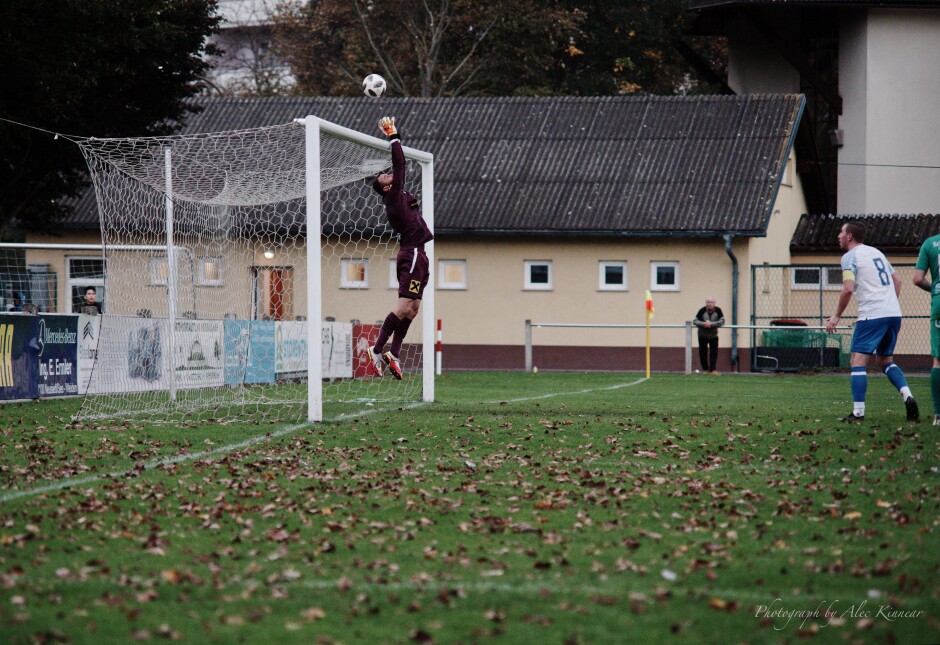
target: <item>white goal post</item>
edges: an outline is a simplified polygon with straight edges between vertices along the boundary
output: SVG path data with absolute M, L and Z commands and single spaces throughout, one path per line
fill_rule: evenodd
M 425 287 L 420 315 L 410 327 L 400 356 L 406 376 L 402 381 L 376 376 L 362 355 L 398 298 L 394 264 L 399 242 L 371 185 L 375 175 L 391 166 L 390 143 L 311 115 L 282 125 L 236 131 L 122 139 L 88 139 L 79 142 L 93 180 L 101 222 L 105 294 L 95 361 L 78 421 L 130 417 L 170 423 L 200 415 L 218 419 L 239 418 L 324 420 L 324 402 L 337 403 L 336 411 L 352 413 L 377 402 L 434 401 L 434 280 Z M 405 188 L 421 196 L 423 218 L 434 231 L 433 155 L 403 146 L 408 168 Z M 433 241 L 425 247 L 433 268 Z
M 329 122 L 311 115 L 301 120 L 305 124 L 306 140 L 307 230 L 321 230 L 321 203 L 319 197 L 321 188 L 320 149 L 320 132 L 327 132 L 336 137 L 390 152 L 390 143 Z M 422 340 L 422 401 L 434 402 L 433 335 L 431 331 L 434 327 L 434 281 L 432 277 L 425 289 L 421 311 L 424 334 Z M 308 325 L 307 345 L 311 350 L 308 357 L 308 421 L 321 421 L 323 416 L 322 372 L 321 345 L 318 341 L 318 331 L 314 325 Z M 422 170 L 421 178 L 422 214 L 430 230 L 434 231 L 434 211 L 433 154 L 402 146 L 406 159 L 411 159 L 421 164 Z M 322 303 L 316 287 L 322 282 L 321 270 L 322 253 L 320 245 L 307 244 L 307 259 L 309 320 L 322 320 Z M 430 267 L 434 267 L 434 244 L 432 240 L 426 247 Z

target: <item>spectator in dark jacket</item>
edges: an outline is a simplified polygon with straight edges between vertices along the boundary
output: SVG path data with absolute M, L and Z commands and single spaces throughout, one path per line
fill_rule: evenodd
M 718 374 L 716 367 L 718 351 L 718 329 L 724 325 L 725 321 L 722 310 L 716 306 L 716 300 L 712 297 L 707 297 L 705 306 L 698 311 L 693 321 L 698 330 L 699 353 L 702 371 L 715 375 Z

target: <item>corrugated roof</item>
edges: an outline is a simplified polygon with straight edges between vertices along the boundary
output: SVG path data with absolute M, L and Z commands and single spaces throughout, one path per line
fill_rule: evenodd
M 837 242 L 837 237 L 843 225 L 856 220 L 866 225 L 866 238 L 865 243 L 887 252 L 900 253 L 916 253 L 925 239 L 940 232 L 940 214 L 876 214 L 852 215 L 848 214 L 810 215 L 803 214 L 791 239 L 790 249 L 792 253 L 825 253 L 842 254 Z
M 763 235 L 804 103 L 802 95 L 772 96 L 463 98 L 286 98 L 209 99 L 199 102 L 205 110 L 190 117 L 181 133 L 189 134 L 279 125 L 310 114 L 368 134 L 377 133 L 376 122 L 381 115 L 395 115 L 405 144 L 435 155 L 435 220 L 437 233 L 657 236 Z M 98 222 L 96 213 L 78 212 L 69 225 L 80 226 Z

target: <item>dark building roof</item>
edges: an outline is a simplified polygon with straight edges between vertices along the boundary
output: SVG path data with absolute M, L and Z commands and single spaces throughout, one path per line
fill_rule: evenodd
M 904 214 L 830 215 L 804 215 L 799 221 L 792 237 L 790 247 L 791 253 L 825 253 L 842 254 L 837 242 L 837 237 L 844 223 L 856 221 L 866 225 L 866 243 L 888 253 L 916 254 L 925 239 L 940 232 L 940 214 Z
M 705 9 L 715 7 L 742 6 L 807 6 L 853 8 L 927 8 L 940 6 L 940 1 L 935 0 L 788 0 L 693 0 L 690 4 L 691 10 Z
M 192 134 L 283 124 L 310 114 L 368 134 L 377 134 L 377 118 L 395 114 L 405 145 L 432 153 L 435 158 L 435 221 L 437 234 L 488 234 L 654 236 L 764 235 L 781 176 L 805 102 L 801 95 L 766 96 L 481 98 L 288 98 L 203 99 L 203 111 L 189 117 L 181 133 Z M 84 204 L 69 225 L 87 228 L 97 226 L 97 215 Z

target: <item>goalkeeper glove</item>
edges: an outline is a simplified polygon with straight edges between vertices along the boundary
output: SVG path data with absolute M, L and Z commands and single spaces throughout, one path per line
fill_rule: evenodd
M 394 117 L 384 117 L 379 120 L 379 129 L 385 134 L 389 141 L 396 140 L 401 140 L 397 130 Z

